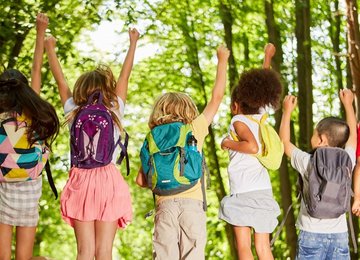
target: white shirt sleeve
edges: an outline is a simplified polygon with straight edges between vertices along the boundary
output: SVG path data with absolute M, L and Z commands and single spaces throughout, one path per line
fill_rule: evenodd
M 64 111 L 65 115 L 66 115 L 72 111 L 77 107 L 74 102 L 73 97 L 71 97 L 65 101 L 64 106 Z
M 292 167 L 298 171 L 303 177 L 305 173 L 306 173 L 308 168 L 311 156 L 309 153 L 303 151 L 298 148 L 294 148 L 291 155 L 291 163 Z

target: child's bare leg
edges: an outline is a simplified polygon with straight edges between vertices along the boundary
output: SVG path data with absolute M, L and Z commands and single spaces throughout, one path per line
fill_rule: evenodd
M 234 231 L 235 235 L 238 258 L 242 260 L 252 260 L 254 259 L 252 254 L 251 245 L 251 229 L 250 227 L 246 227 L 234 226 Z
M 94 259 L 95 255 L 95 225 L 94 221 L 81 221 L 75 220 L 74 223 L 74 230 L 77 243 L 77 260 L 83 260 Z
M 111 260 L 112 258 L 112 254 L 113 242 L 116 234 L 117 228 L 117 221 L 109 222 L 99 221 L 95 221 L 95 259 L 98 260 Z
M 31 258 L 33 253 L 33 248 L 35 239 L 36 227 L 16 227 L 16 246 L 15 259 L 18 260 L 27 260 Z
M 11 248 L 12 232 L 13 226 L 5 224 L 0 223 L 0 260 L 7 260 L 11 259 Z
M 257 255 L 259 258 L 259 260 L 272 260 L 274 259 L 272 253 L 270 245 L 269 234 L 270 233 L 255 233 L 254 238 L 255 236 L 254 242 L 255 240 L 255 247 Z

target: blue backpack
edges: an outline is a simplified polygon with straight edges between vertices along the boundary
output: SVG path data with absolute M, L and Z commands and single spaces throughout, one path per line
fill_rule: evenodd
M 104 166 L 108 164 L 112 161 L 114 151 L 118 144 L 121 148 L 121 153 L 117 163 L 120 164 L 124 157 L 126 158 L 127 168 L 127 172 L 129 175 L 129 161 L 127 151 L 128 135 L 125 131 L 125 136 L 124 145 L 121 141 L 121 135 L 117 141 L 114 140 L 114 122 L 112 118 L 111 113 L 107 107 L 102 103 L 103 97 L 100 92 L 95 92 L 90 96 L 86 105 L 80 108 L 74 119 L 70 132 L 71 140 L 71 165 L 79 168 L 83 168 L 87 169 Z
M 190 125 L 179 122 L 160 125 L 152 129 L 147 135 L 142 146 L 140 154 L 143 172 L 146 178 L 148 186 L 154 194 L 163 196 L 176 194 L 184 191 L 194 186 L 201 179 L 202 183 L 204 200 L 205 202 L 204 179 L 203 179 L 206 166 L 202 155 L 197 149 L 196 144 L 196 140 L 192 134 Z

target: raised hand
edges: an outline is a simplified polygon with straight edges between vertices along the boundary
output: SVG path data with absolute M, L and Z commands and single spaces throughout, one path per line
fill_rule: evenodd
M 354 95 L 352 91 L 353 90 L 347 89 L 341 89 L 339 93 L 339 97 L 344 106 L 352 106 L 352 104 L 354 100 Z
M 225 46 L 221 45 L 220 45 L 217 50 L 217 55 L 218 61 L 227 61 L 229 57 L 230 53 L 230 52 Z
M 283 101 L 283 111 L 284 113 L 288 112 L 291 113 L 295 108 L 297 104 L 297 97 L 291 95 L 287 95 L 287 97 L 286 95 Z
M 271 65 L 271 62 L 272 58 L 275 54 L 276 50 L 275 46 L 271 43 L 267 43 L 264 49 L 264 51 L 265 55 L 263 64 L 263 68 L 265 69 L 269 69 Z
M 36 19 L 36 29 L 39 34 L 40 30 L 41 32 L 45 32 L 45 30 L 46 30 L 48 26 L 49 20 L 46 14 L 40 13 L 38 13 Z
M 274 56 L 276 52 L 276 48 L 275 47 L 272 43 L 268 43 L 268 45 L 267 43 L 264 49 L 265 56 L 270 58 L 270 59 Z
M 130 43 L 136 43 L 139 38 L 139 34 L 140 35 L 137 29 L 135 28 L 129 28 L 129 33 Z

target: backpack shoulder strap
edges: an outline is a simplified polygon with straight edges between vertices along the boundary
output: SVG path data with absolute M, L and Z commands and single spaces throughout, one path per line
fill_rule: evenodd
M 185 124 L 181 126 L 180 131 L 179 138 L 177 143 L 176 146 L 184 147 L 185 146 L 187 134 L 191 131 L 191 128 L 189 124 Z
M 207 205 L 206 192 L 206 188 L 209 188 L 211 184 L 210 175 L 208 167 L 206 163 L 205 157 L 203 153 L 202 154 L 202 175 L 200 180 L 201 182 L 201 186 L 203 197 L 203 207 L 204 211 L 207 211 Z M 205 182 L 205 175 L 206 177 L 206 185 Z
M 258 120 L 253 117 L 249 115 L 244 115 L 245 117 L 254 122 L 255 122 L 260 125 L 261 124 L 265 123 L 265 122 L 268 117 L 268 113 L 264 113 L 260 119 L 261 120 Z
M 125 134 L 124 143 L 121 142 L 121 135 L 120 135 L 118 140 L 115 146 L 118 144 L 120 146 L 121 150 L 120 156 L 119 157 L 117 161 L 117 164 L 119 164 L 119 166 L 125 157 L 126 163 L 127 176 L 129 175 L 130 171 L 129 157 L 128 154 L 127 149 L 129 137 L 128 133 L 124 130 Z
M 49 161 L 48 159 L 45 165 L 45 168 L 49 184 L 55 196 L 55 199 L 59 198 L 58 197 L 58 195 L 56 187 L 53 180 L 50 167 Z
M 293 206 L 295 203 L 294 201 L 288 208 L 284 216 L 282 221 L 278 227 L 278 229 L 274 235 L 271 240 L 270 245 L 272 247 L 274 243 L 280 234 L 286 222 L 288 216 L 293 207 Z M 300 196 L 300 194 L 298 194 L 297 199 L 298 200 Z
M 152 154 L 153 154 L 160 151 L 154 139 L 152 132 L 151 131 L 147 134 L 146 139 L 148 143 L 149 153 Z
M 87 104 L 91 104 L 94 102 L 96 95 L 97 97 L 97 103 L 102 104 L 103 102 L 103 96 L 101 92 L 102 91 L 96 91 L 92 93 L 89 97 L 87 101 Z

